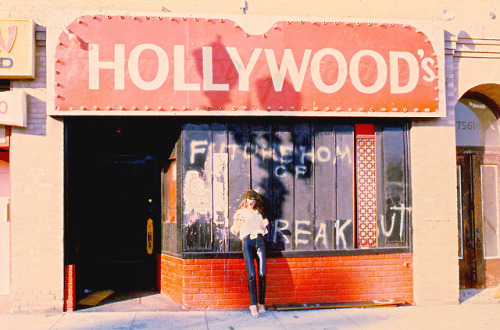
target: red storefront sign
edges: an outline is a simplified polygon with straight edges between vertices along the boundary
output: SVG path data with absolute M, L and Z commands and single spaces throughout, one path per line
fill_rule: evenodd
M 181 17 L 113 16 L 81 16 L 66 27 L 59 37 L 54 60 L 54 110 L 50 110 L 51 114 L 120 114 L 124 111 L 137 114 L 234 115 L 272 114 L 277 115 L 382 116 L 444 117 L 444 106 L 440 106 L 438 55 L 427 35 L 410 25 L 324 21 L 280 21 L 273 24 L 264 34 L 251 34 L 236 22 L 226 19 Z

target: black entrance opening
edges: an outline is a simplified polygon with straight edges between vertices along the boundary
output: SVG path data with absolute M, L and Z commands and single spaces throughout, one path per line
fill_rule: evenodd
M 80 259 L 77 268 L 78 285 L 86 290 L 109 289 L 154 289 L 156 284 L 156 256 L 153 247 L 155 239 L 147 236 L 154 235 L 154 227 L 158 227 L 158 216 L 155 206 L 157 198 L 156 160 L 154 156 L 108 155 L 97 155 L 90 158 L 85 170 L 87 180 L 80 185 L 79 191 L 75 191 L 76 198 L 75 205 L 80 211 L 77 219 L 80 233 L 79 248 Z
M 161 175 L 162 167 L 175 145 L 178 134 L 178 125 L 155 118 L 66 118 L 66 137 L 65 141 L 66 157 L 66 219 L 65 230 L 66 264 L 75 264 L 75 281 L 78 300 L 87 293 L 99 290 L 127 291 L 148 290 L 158 290 L 158 256 L 161 251 Z

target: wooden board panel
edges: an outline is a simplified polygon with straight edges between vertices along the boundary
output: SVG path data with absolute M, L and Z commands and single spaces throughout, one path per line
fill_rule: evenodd
M 337 192 L 336 198 L 337 216 L 335 223 L 335 249 L 353 249 L 354 247 L 354 192 L 354 134 L 352 125 L 339 125 L 335 126 L 336 138 L 336 170 L 337 184 L 336 188 Z
M 183 159 L 183 223 L 184 235 L 183 239 L 185 251 L 200 251 L 207 250 L 212 243 L 212 146 L 212 132 L 210 126 L 206 124 L 199 125 L 189 124 L 185 124 L 183 132 L 183 142 L 184 146 Z
M 314 176 L 313 165 L 314 153 L 311 134 L 311 128 L 309 124 L 298 124 L 293 127 L 294 151 L 294 167 L 293 171 L 294 177 L 294 226 L 293 230 L 296 250 L 313 250 L 313 229 L 314 197 L 313 188 Z
M 270 238 L 273 243 L 273 249 L 278 251 L 285 250 L 292 250 L 294 247 L 294 237 L 293 233 L 294 219 L 294 200 L 293 202 L 294 177 L 293 173 L 294 167 L 294 150 L 292 133 L 289 126 L 276 126 L 273 135 L 273 145 L 274 153 L 272 189 L 272 212 L 273 226 Z
M 249 151 L 251 168 L 251 188 L 255 190 L 266 198 L 271 195 L 271 174 L 273 162 L 272 138 L 271 128 L 268 124 L 267 126 L 252 126 Z
M 315 143 L 314 147 L 315 151 L 314 172 L 315 182 L 314 186 L 315 206 L 315 224 L 314 246 L 316 250 L 330 250 L 334 248 L 334 228 L 336 216 L 335 202 L 336 198 L 336 193 L 335 184 L 336 180 L 335 161 L 335 134 L 331 125 L 324 125 L 320 126 L 316 125 L 314 135 Z
M 229 169 L 228 178 L 229 182 L 228 191 L 228 200 L 229 204 L 228 208 L 229 222 L 230 227 L 233 223 L 233 217 L 239 204 L 242 200 L 246 191 L 250 186 L 250 144 L 249 125 L 236 125 L 229 125 L 228 144 L 229 163 L 228 167 Z M 237 236 L 230 234 L 229 245 L 229 251 L 241 251 L 241 241 Z
M 215 124 L 212 126 L 213 132 L 213 190 L 212 194 L 213 208 L 213 249 L 217 252 L 224 252 L 228 250 L 229 246 L 229 239 L 228 196 L 228 186 L 229 188 L 228 173 L 229 158 L 228 151 L 228 137 L 226 124 Z

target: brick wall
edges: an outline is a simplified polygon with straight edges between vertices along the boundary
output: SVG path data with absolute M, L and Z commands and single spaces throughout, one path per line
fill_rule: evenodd
M 413 304 L 412 254 L 385 254 L 379 255 L 317 257 L 283 258 L 268 258 L 266 263 L 267 267 L 267 279 L 266 304 L 285 303 L 342 302 L 355 302 L 388 299 L 398 299 Z M 249 300 L 244 259 L 182 259 L 162 254 L 161 263 L 161 291 L 170 296 L 177 302 L 190 309 L 216 308 L 242 308 L 249 306 Z

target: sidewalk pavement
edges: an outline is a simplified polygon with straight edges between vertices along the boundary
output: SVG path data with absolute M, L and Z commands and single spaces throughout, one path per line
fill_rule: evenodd
M 43 314 L 0 314 L 0 329 L 13 329 L 17 330 L 32 329 L 229 329 L 233 330 L 244 329 L 348 329 L 462 329 L 500 329 L 500 301 L 486 298 L 492 291 L 488 289 L 462 298 L 462 303 L 457 305 L 391 307 L 330 309 L 283 311 L 269 311 L 257 318 L 252 317 L 247 309 L 243 310 L 166 311 L 144 311 L 110 312 L 86 310 L 67 313 Z

